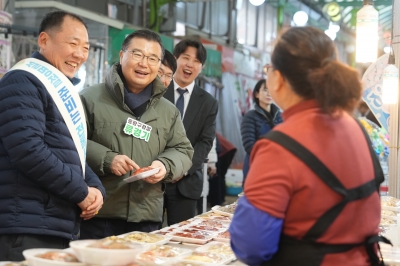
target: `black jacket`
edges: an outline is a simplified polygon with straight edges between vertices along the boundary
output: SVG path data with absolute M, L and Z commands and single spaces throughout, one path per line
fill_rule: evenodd
M 0 81 L 0 234 L 32 234 L 56 236 L 75 240 L 79 231 L 81 211 L 77 204 L 85 199 L 88 193 L 88 186 L 98 188 L 105 196 L 105 191 L 99 179 L 87 165 L 85 179 L 83 178 L 80 160 L 71 136 L 63 119 L 51 96 L 41 82 L 33 74 L 20 70 L 14 70 L 6 74 Z M 31 56 L 39 60 L 46 61 L 43 56 L 36 52 Z M 73 83 L 80 80 L 72 79 Z

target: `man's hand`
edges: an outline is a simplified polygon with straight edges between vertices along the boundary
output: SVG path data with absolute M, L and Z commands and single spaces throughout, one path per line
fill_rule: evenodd
M 82 218 L 85 220 L 87 220 L 93 218 L 98 212 L 101 208 L 103 204 L 103 196 L 102 194 L 97 188 L 89 187 L 89 193 L 93 193 L 95 195 L 95 199 L 93 203 L 84 210 L 83 211 L 80 216 Z
M 161 161 L 156 160 L 154 161 L 153 161 L 150 167 L 155 168 L 160 168 L 159 172 L 152 176 L 148 177 L 144 179 L 143 180 L 148 183 L 153 184 L 154 184 L 162 180 L 165 176 L 167 172 L 166 173 L 166 169 L 164 165 Z
M 138 169 L 140 168 L 135 162 L 125 155 L 116 155 L 113 160 L 111 164 L 111 171 L 114 175 L 121 176 L 134 169 Z
M 213 176 L 217 173 L 217 168 L 214 166 L 210 166 L 212 167 L 208 167 L 207 171 L 208 175 L 212 177 Z
M 78 206 L 82 209 L 80 210 L 84 211 L 91 205 L 95 202 L 96 198 L 96 195 L 94 191 L 89 187 L 88 190 L 88 194 L 84 200 L 82 202 L 78 203 Z

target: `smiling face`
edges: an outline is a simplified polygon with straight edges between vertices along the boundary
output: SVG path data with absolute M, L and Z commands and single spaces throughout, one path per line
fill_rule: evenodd
M 161 64 L 160 61 L 157 64 L 153 65 L 148 64 L 148 58 L 144 57 L 143 59 L 138 61 L 134 60 L 133 56 L 131 51 L 136 51 L 141 53 L 145 56 L 156 56 L 159 60 L 162 56 L 162 51 L 161 47 L 159 43 L 154 41 L 150 41 L 143 38 L 134 37 L 131 40 L 128 47 L 125 51 L 120 51 L 120 62 L 123 74 L 127 84 L 129 90 L 134 93 L 138 93 L 148 86 L 156 77 Z
M 83 63 L 87 60 L 89 49 L 89 42 L 87 30 L 83 24 L 69 16 L 65 16 L 60 29 L 51 29 L 46 32 L 41 32 L 38 39 L 38 43 L 40 48 L 40 52 L 49 62 L 66 76 L 70 78 L 73 78 L 75 74 Z
M 180 87 L 184 88 L 191 84 L 195 80 L 202 70 L 203 65 L 200 61 L 196 56 L 197 52 L 196 48 L 188 46 L 186 50 L 177 58 L 177 70 L 174 75 L 174 79 Z

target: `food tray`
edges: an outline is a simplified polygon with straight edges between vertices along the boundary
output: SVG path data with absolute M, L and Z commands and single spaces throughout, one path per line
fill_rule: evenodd
M 231 222 L 231 218 L 227 216 L 219 214 L 215 212 L 211 211 L 204 213 L 199 215 L 193 218 L 197 220 L 199 219 L 210 220 L 223 221 L 227 222 Z
M 233 257 L 229 257 L 222 255 L 209 252 L 201 252 L 195 251 L 190 255 L 182 258 L 183 261 L 185 261 L 200 262 L 211 263 L 215 265 L 227 264 L 231 262 Z
M 154 245 L 162 245 L 170 241 L 172 237 L 165 235 L 150 233 L 141 232 L 137 231 L 133 231 L 133 232 L 128 233 L 118 236 L 120 238 L 124 238 L 122 239 L 128 240 L 133 243 L 138 244 L 145 246 Z M 143 239 L 141 240 L 136 240 L 131 238 L 130 236 L 134 234 L 143 237 Z M 153 238 L 158 238 L 161 240 L 156 241 L 154 240 L 157 240 Z
M 69 262 L 53 260 L 42 258 L 37 257 L 37 255 L 42 254 L 49 252 L 55 252 L 68 253 L 75 256 L 77 260 L 78 258 L 79 260 L 79 256 L 73 252 L 67 252 L 63 250 L 59 249 L 34 248 L 32 249 L 27 249 L 23 251 L 23 255 L 28 262 L 28 265 L 33 266 L 85 266 L 85 263 L 81 262 Z
M 213 207 L 212 206 L 212 211 L 218 214 L 232 218 L 233 216 L 233 214 L 231 213 L 226 212 L 218 210 L 218 209 L 222 207 L 218 205 L 217 205 Z
M 219 264 L 205 263 L 201 262 L 187 261 L 181 260 L 177 260 L 177 261 L 165 264 L 165 265 L 172 266 L 214 266 Z
M 157 167 L 145 172 L 140 173 L 136 175 L 135 174 L 124 179 L 125 182 L 128 183 L 136 181 L 142 179 L 152 176 L 157 173 L 158 173 L 161 168 L 159 167 Z
M 219 236 L 223 233 L 228 232 L 230 231 L 227 230 L 221 233 L 212 239 L 219 242 L 223 242 L 230 243 L 230 238 L 226 238 Z
M 202 231 L 207 231 L 215 234 L 215 235 L 227 230 L 227 228 L 220 228 L 209 226 L 194 225 L 190 225 L 181 229 L 192 229 Z
M 400 213 L 400 207 L 388 206 L 386 206 L 382 205 L 381 208 L 383 210 L 388 210 L 393 211 L 399 213 Z
M 220 220 L 202 219 L 198 219 L 198 223 L 195 225 L 204 226 L 202 225 L 218 228 L 225 230 L 229 228 L 230 224 L 231 223 L 226 221 Z
M 172 232 L 166 235 L 172 237 L 172 240 L 181 242 L 199 244 L 204 244 L 212 240 L 213 237 L 211 236 L 204 236 L 204 238 L 203 239 L 193 238 L 191 237 L 177 236 L 173 234 L 180 233 L 187 234 L 188 236 L 190 235 L 189 233 L 181 232 Z
M 179 247 L 175 247 L 167 245 L 163 245 L 159 246 L 153 246 L 140 253 L 136 256 L 136 259 L 141 262 L 153 264 L 162 264 L 176 260 L 184 256 L 189 256 L 192 252 L 192 250 L 190 249 L 183 248 Z
M 1 263 L 0 261 L 0 266 L 5 266 L 9 264 L 13 266 L 28 266 L 28 263 L 26 261 L 20 262 L 19 262 L 3 261 Z
M 235 260 L 236 258 L 233 252 L 229 243 L 226 243 L 213 241 L 211 242 L 210 242 L 201 247 L 197 248 L 196 251 L 201 252 L 209 252 L 213 253 L 220 254 L 229 258 L 231 258 L 231 261 Z

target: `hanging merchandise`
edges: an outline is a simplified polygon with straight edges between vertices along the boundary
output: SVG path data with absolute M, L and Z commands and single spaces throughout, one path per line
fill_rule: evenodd
M 388 66 L 384 68 L 383 79 L 382 99 L 384 104 L 395 104 L 398 102 L 399 92 L 398 94 L 399 86 L 399 71 L 395 64 L 395 56 L 392 45 L 393 43 L 393 22 L 394 18 L 393 9 L 393 4 L 392 7 L 392 26 L 390 36 L 390 45 L 389 50 L 390 53 L 388 61 Z
M 379 15 L 377 10 L 373 6 L 373 0 L 364 0 L 364 6 L 357 12 L 356 33 L 356 61 L 360 63 L 367 63 L 376 61 L 377 57 L 378 49 L 378 23 Z

